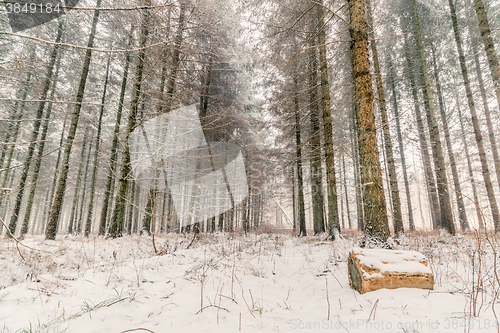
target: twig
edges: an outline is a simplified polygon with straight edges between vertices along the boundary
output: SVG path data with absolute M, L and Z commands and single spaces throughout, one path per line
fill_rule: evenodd
M 370 319 L 373 312 L 373 318 L 375 321 L 375 316 L 376 310 L 379 300 L 380 299 L 377 299 L 373 307 L 367 320 L 368 322 Z
M 202 308 L 195 313 L 198 314 L 204 310 L 205 309 L 210 307 L 214 307 L 218 309 L 224 310 L 228 312 L 230 312 L 229 310 L 223 307 L 217 306 L 219 305 L 212 304 L 210 305 L 208 305 Z
M 326 298 L 328 306 L 328 311 L 327 320 L 330 320 L 330 304 L 328 290 L 328 282 L 326 277 L 325 275 L 326 289 Z
M 131 332 L 136 331 L 145 331 L 153 333 L 155 332 L 145 328 L 135 328 L 137 329 L 133 329 L 122 331 L 121 333 Z
M 155 253 L 155 254 L 159 254 L 158 253 L 155 243 L 155 236 L 153 231 L 152 236 L 152 242 Z

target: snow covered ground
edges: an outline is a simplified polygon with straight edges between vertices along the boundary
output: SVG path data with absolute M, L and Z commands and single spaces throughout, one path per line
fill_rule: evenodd
M 347 255 L 357 241 L 356 234 L 335 242 L 325 241 L 323 236 L 301 238 L 271 234 L 253 235 L 225 234 L 203 235 L 188 248 L 191 236 L 169 235 L 156 237 L 157 249 L 164 247 L 165 255 L 156 256 L 150 237 L 129 236 L 113 240 L 98 238 L 83 239 L 78 237 L 61 238 L 56 241 L 46 241 L 38 237 L 27 238 L 23 243 L 41 251 L 33 251 L 10 240 L 2 240 L 0 244 L 0 332 L 279 332 L 497 332 L 494 310 L 500 311 L 500 306 L 491 307 L 499 291 L 498 279 L 493 268 L 496 239 L 475 238 L 473 233 L 452 238 L 435 234 L 413 235 L 402 239 L 399 248 L 422 252 L 428 259 L 435 277 L 435 287 L 433 291 L 415 289 L 379 290 L 361 295 L 349 287 L 347 273 Z M 471 318 L 474 302 L 478 316 Z

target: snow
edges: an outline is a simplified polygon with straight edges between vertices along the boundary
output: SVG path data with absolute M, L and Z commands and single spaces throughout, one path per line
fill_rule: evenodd
M 360 263 L 368 267 L 376 268 L 382 273 L 375 273 L 369 274 L 363 270 L 363 274 L 367 277 L 383 277 L 382 272 L 396 272 L 419 273 L 432 274 L 432 270 L 426 264 L 427 260 L 424 255 L 418 252 L 413 251 L 378 249 L 363 249 L 358 247 L 354 247 L 353 252 L 356 253 Z
M 0 332 L 116 332 L 133 331 L 176 332 L 253 332 L 461 332 L 467 324 L 470 332 L 496 332 L 492 298 L 498 289 L 491 267 L 492 255 L 485 244 L 480 246 L 484 268 L 482 289 L 471 289 L 479 280 L 472 276 L 471 258 L 479 246 L 473 237 L 465 236 L 448 239 L 435 235 L 403 238 L 400 248 L 421 251 L 428 259 L 435 277 L 435 290 L 406 289 L 383 289 L 361 295 L 349 287 L 347 275 L 347 256 L 357 242 L 357 234 L 330 243 L 323 236 L 299 238 L 283 235 L 266 234 L 258 235 L 216 234 L 203 236 L 187 249 L 191 236 L 171 235 L 155 237 L 157 248 L 165 246 L 167 254 L 160 256 L 155 255 L 150 237 L 129 236 L 112 240 L 72 237 L 49 241 L 36 237 L 26 239 L 23 243 L 42 252 L 19 246 L 20 255 L 13 240 L 2 240 L 0 245 Z M 479 316 L 471 319 L 472 308 L 471 295 L 475 295 Z

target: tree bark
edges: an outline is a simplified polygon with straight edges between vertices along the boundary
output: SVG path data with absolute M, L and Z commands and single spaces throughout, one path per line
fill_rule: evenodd
M 388 223 L 386 204 L 384 193 L 377 140 L 373 104 L 373 92 L 371 80 L 368 46 L 368 38 L 363 0 L 348 0 L 350 19 L 351 48 L 353 57 L 353 70 L 355 94 L 356 114 L 358 129 L 359 146 L 361 170 L 361 181 L 363 188 L 363 203 L 365 222 L 364 230 L 367 243 L 373 242 L 378 246 L 385 246 L 390 233 Z

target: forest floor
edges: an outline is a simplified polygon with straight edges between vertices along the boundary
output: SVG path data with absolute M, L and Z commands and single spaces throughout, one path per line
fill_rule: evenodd
M 347 272 L 347 257 L 360 234 L 347 234 L 344 240 L 326 241 L 324 236 L 298 238 L 282 234 L 225 234 L 201 235 L 187 250 L 192 237 L 172 234 L 156 237 L 156 246 L 164 255 L 155 255 L 151 237 L 131 236 L 107 240 L 100 238 L 61 237 L 54 241 L 44 241 L 42 237 L 29 237 L 22 242 L 34 250 L 16 244 L 13 240 L 1 240 L 0 245 L 0 332 L 275 332 L 498 332 L 495 311 L 500 312 L 497 299 L 500 289 L 494 267 L 497 238 L 475 237 L 473 233 L 452 237 L 436 233 L 405 236 L 399 242 L 398 248 L 420 251 L 427 257 L 435 277 L 434 290 L 407 289 L 379 290 L 361 295 L 349 287 Z

